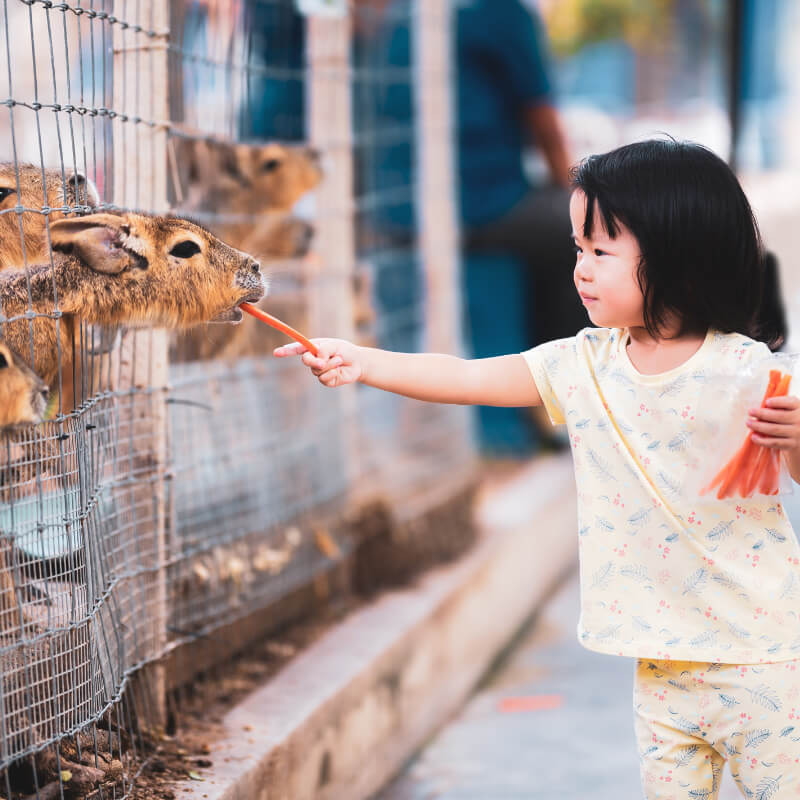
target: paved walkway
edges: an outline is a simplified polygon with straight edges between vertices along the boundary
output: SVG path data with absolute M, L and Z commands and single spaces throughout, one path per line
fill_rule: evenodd
M 560 588 L 515 646 L 503 664 L 456 717 L 428 744 L 402 775 L 373 800 L 510 800 L 543 798 L 565 800 L 632 800 L 642 797 L 638 779 L 638 765 L 632 727 L 632 661 L 588 652 L 577 644 L 575 630 L 578 614 L 578 587 L 576 574 Z M 777 173 L 751 176 L 745 186 L 758 215 L 765 241 L 778 253 L 790 327 L 789 352 L 800 352 L 800 263 L 791 233 L 797 212 L 788 187 L 797 182 L 792 174 Z M 539 698 L 540 705 L 561 703 L 557 709 L 502 711 L 504 701 L 525 697 Z M 795 486 L 795 494 L 783 499 L 796 532 L 800 535 L 800 487 Z M 736 800 L 741 797 L 726 768 L 719 800 Z
M 642 797 L 638 774 L 638 762 L 632 724 L 632 660 L 588 652 L 577 643 L 575 630 L 578 614 L 577 571 L 559 588 L 504 661 L 460 713 L 428 745 L 396 780 L 374 800 L 532 800 L 539 798 L 567 800 L 635 800 Z M 719 800 L 734 800 L 741 797 L 726 769 Z M 534 710 L 519 709 L 523 703 L 534 703 Z
M 575 630 L 580 606 L 577 569 L 552 596 L 501 663 L 454 720 L 444 727 L 399 777 L 373 800 L 553 800 L 635 800 L 642 797 L 633 729 L 632 692 L 633 660 L 591 653 L 578 644 Z M 795 486 L 795 492 L 782 500 L 796 532 L 800 535 L 800 487 Z M 735 800 L 742 798 L 726 767 L 718 800 Z

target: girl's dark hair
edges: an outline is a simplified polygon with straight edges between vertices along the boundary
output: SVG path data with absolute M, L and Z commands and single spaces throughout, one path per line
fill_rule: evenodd
M 724 332 L 738 332 L 758 338 L 761 333 L 758 320 L 764 270 L 764 256 L 756 220 L 737 178 L 725 162 L 705 147 L 689 142 L 656 139 L 627 145 L 604 154 L 589 156 L 572 169 L 572 186 L 584 192 L 588 200 L 583 235 L 591 237 L 596 207 L 609 235 L 615 239 L 621 222 L 637 239 L 642 255 L 637 276 L 644 296 L 644 324 L 650 334 L 659 337 L 672 314 L 680 319 L 680 334 L 703 334 L 709 327 Z M 768 331 L 768 339 L 779 332 Z

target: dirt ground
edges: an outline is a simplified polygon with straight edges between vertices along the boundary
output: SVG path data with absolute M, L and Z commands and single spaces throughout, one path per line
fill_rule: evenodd
M 308 620 L 288 627 L 279 635 L 254 644 L 243 657 L 223 665 L 170 697 L 171 735 L 159 737 L 131 796 L 137 800 L 177 800 L 187 781 L 204 779 L 201 770 L 214 769 L 209 757 L 210 743 L 223 733 L 222 720 L 233 705 L 260 686 L 336 623 L 389 587 L 412 583 L 433 566 L 456 558 L 472 546 L 477 534 L 472 511 L 477 486 L 473 484 L 444 503 L 401 525 L 393 525 L 380 504 L 366 509 L 361 519 L 350 521 L 360 543 L 356 549 L 351 567 L 351 592 L 333 597 Z M 500 480 L 521 466 L 517 464 L 495 463 L 486 466 L 484 477 L 488 480 Z
M 269 679 L 337 622 L 390 587 L 411 584 L 434 565 L 452 560 L 469 549 L 477 537 L 471 509 L 478 484 L 474 484 L 399 525 L 382 502 L 365 509 L 359 519 L 349 519 L 348 526 L 356 544 L 347 566 L 347 586 L 326 596 L 308 619 L 288 625 L 264 639 L 248 644 L 245 654 L 203 673 L 168 697 L 167 732 L 149 732 L 137 723 L 135 686 L 96 724 L 9 768 L 6 775 L 0 772 L 0 800 L 89 800 L 128 796 L 134 800 L 178 800 L 190 781 L 202 781 L 215 766 L 209 755 L 212 743 L 224 733 L 222 722 L 229 709 Z M 484 479 L 501 479 L 513 466 L 498 463 L 485 466 Z
M 187 781 L 204 780 L 201 771 L 213 768 L 214 764 L 208 757 L 211 742 L 223 734 L 222 720 L 231 707 L 262 684 L 357 606 L 358 600 L 348 599 L 340 601 L 319 618 L 291 626 L 279 637 L 273 637 L 254 646 L 248 655 L 199 679 L 170 698 L 171 711 L 175 734 L 159 736 L 131 795 L 132 800 L 176 800 Z

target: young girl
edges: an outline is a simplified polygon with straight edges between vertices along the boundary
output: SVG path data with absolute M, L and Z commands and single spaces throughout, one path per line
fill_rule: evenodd
M 764 265 L 757 227 L 739 182 L 722 160 L 698 145 L 670 140 L 640 142 L 585 160 L 574 170 L 570 212 L 576 252 L 574 283 L 594 325 L 571 338 L 546 343 L 527 352 L 482 360 L 465 360 L 448 355 L 395 353 L 359 347 L 342 340 L 316 339 L 319 358 L 295 344 L 276 349 L 276 356 L 299 354 L 323 384 L 332 387 L 357 382 L 431 402 L 504 406 L 545 406 L 553 423 L 569 426 L 577 482 L 581 576 L 580 641 L 591 650 L 636 658 L 634 708 L 646 798 L 716 798 L 724 759 L 745 796 L 767 799 L 800 795 L 800 616 L 800 547 L 779 503 L 767 496 L 722 499 L 690 488 L 703 465 L 716 466 L 724 452 L 707 434 L 714 422 L 734 416 L 732 395 L 703 402 L 708 379 L 736 372 L 770 355 L 767 346 L 752 339 Z M 755 443 L 782 451 L 792 478 L 800 480 L 800 400 L 783 396 L 751 410 L 747 422 Z

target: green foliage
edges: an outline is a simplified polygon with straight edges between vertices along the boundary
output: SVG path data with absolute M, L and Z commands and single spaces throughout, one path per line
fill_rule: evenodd
M 655 45 L 667 37 L 670 30 L 674 0 L 555 0 L 545 4 L 544 13 L 553 48 L 559 55 L 571 55 L 590 43 L 617 39 L 623 39 L 637 49 Z

